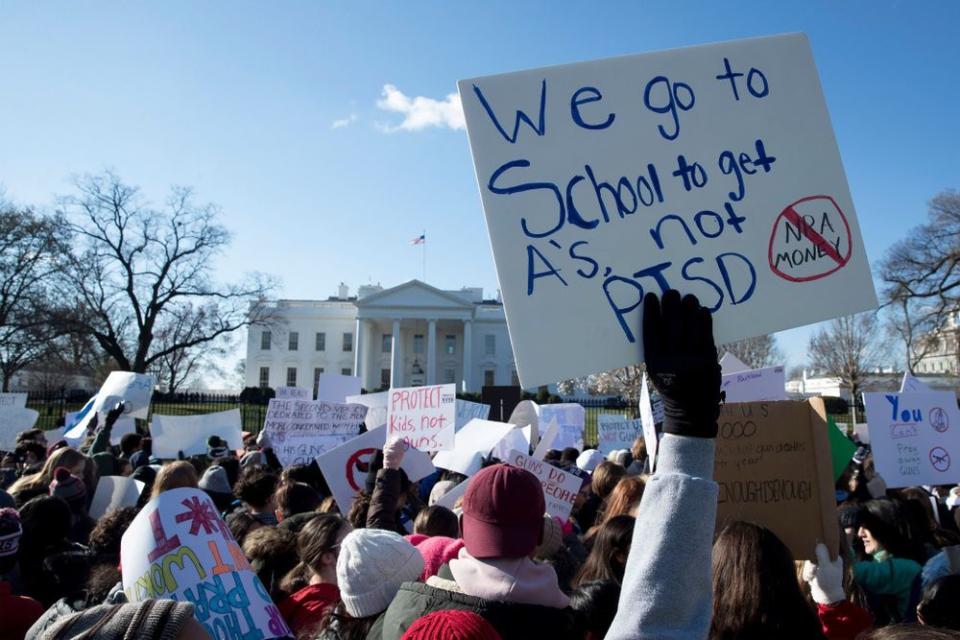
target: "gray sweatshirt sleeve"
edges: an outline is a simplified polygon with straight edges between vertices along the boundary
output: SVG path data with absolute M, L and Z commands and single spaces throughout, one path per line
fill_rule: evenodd
M 712 613 L 711 552 L 716 519 L 718 487 L 712 479 L 715 449 L 714 440 L 664 434 L 659 445 L 656 473 L 648 481 L 638 512 L 631 549 L 626 567 L 618 609 L 606 640 L 697 640 L 707 637 Z

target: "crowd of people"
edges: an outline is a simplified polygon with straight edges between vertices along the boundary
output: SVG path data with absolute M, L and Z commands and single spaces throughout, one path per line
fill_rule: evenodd
M 869 452 L 861 449 L 837 483 L 837 526 L 843 532 L 838 556 L 819 544 L 816 561 L 798 562 L 776 534 L 755 523 L 734 522 L 715 528 L 718 488 L 712 479 L 721 389 L 710 315 L 693 297 L 669 293 L 644 299 L 644 352 L 648 375 L 663 400 L 665 415 L 653 474 L 642 438 L 630 449 L 604 456 L 594 449 L 549 451 L 545 461 L 560 468 L 577 468 L 584 479 L 568 520 L 547 516 L 541 482 L 528 471 L 488 458 L 451 509 L 436 503 L 466 478 L 444 470 L 412 483 L 401 467 L 406 447 L 399 441 L 389 442 L 370 460 L 366 484 L 349 505 L 337 505 L 316 463 L 281 467 L 267 440 L 249 437 L 240 452 L 213 436 L 206 455 L 177 460 L 156 459 L 148 435 L 126 434 L 112 447 L 110 431 L 124 407 L 117 406 L 91 426 L 89 438 L 77 448 L 47 440 L 41 430 L 24 431 L 0 468 L 0 639 L 208 638 L 213 631 L 195 620 L 192 603 L 161 599 L 129 604 L 122 586 L 121 538 L 142 507 L 153 498 L 174 488 L 193 487 L 207 492 L 297 640 L 499 639 L 830 639 L 960 638 L 960 490 L 948 486 L 888 490 L 873 470 Z M 88 513 L 98 476 L 129 475 L 145 484 L 138 505 L 114 510 L 94 521 Z

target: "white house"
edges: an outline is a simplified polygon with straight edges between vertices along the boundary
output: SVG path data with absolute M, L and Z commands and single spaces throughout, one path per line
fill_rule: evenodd
M 415 279 L 395 287 L 361 286 L 356 297 L 350 297 L 348 288 L 341 284 L 339 295 L 324 301 L 304 300 L 278 300 L 275 307 L 276 321 L 269 326 L 251 326 L 248 332 L 246 364 L 246 386 L 274 387 L 285 386 L 316 387 L 318 376 L 325 372 L 359 376 L 365 389 L 455 383 L 461 391 L 479 392 L 484 385 L 519 385 L 502 303 L 498 300 L 484 300 L 481 288 L 465 288 L 458 291 L 443 291 Z

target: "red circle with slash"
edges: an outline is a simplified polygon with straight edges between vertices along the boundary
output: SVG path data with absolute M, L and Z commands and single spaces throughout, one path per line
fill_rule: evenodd
M 354 472 L 359 469 L 358 467 L 360 463 L 364 462 L 361 458 L 372 455 L 376 452 L 376 448 L 365 448 L 357 451 L 347 459 L 345 470 L 345 476 L 351 488 L 355 491 L 361 491 L 361 487 L 357 482 L 354 476 Z
M 777 276 L 792 282 L 805 282 L 823 278 L 846 266 L 852 254 L 852 238 L 849 223 L 836 201 L 829 195 L 815 195 L 802 198 L 784 208 L 775 221 L 768 246 L 768 260 L 770 268 Z M 816 214 L 804 213 L 815 210 Z

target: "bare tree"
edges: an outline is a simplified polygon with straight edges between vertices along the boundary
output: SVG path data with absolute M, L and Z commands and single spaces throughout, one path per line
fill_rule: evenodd
M 928 222 L 911 230 L 905 238 L 890 248 L 881 266 L 881 276 L 885 284 L 883 291 L 885 305 L 891 308 L 895 332 L 905 343 L 908 369 L 912 370 L 916 364 L 936 343 L 930 339 L 931 334 L 947 324 L 947 319 L 960 310 L 960 192 L 947 190 L 934 197 L 929 204 Z M 960 366 L 960 353 L 955 351 Z
M 846 316 L 832 320 L 811 337 L 808 348 L 808 354 L 813 368 L 827 375 L 839 378 L 842 385 L 850 389 L 851 397 L 850 405 L 853 423 L 856 424 L 856 406 L 869 374 L 876 370 L 882 354 L 884 346 L 878 334 L 876 313 L 871 312 L 850 316 Z
M 0 374 L 3 390 L 8 391 L 12 377 L 47 354 L 52 341 L 61 333 L 61 327 L 51 321 L 52 297 L 50 293 L 53 277 L 63 269 L 66 241 L 68 234 L 64 220 L 57 216 L 44 216 L 27 209 L 18 209 L 7 203 L 0 201 Z
M 636 407 L 639 400 L 644 370 L 644 365 L 634 365 L 580 378 L 566 380 L 558 382 L 558 390 L 565 395 L 573 394 L 578 390 L 582 390 L 592 395 L 613 395 L 620 396 L 632 406 Z
M 250 323 L 270 323 L 268 298 L 274 290 L 274 281 L 256 273 L 235 284 L 218 284 L 212 277 L 214 259 L 229 245 L 230 233 L 217 222 L 218 208 L 211 204 L 197 204 L 190 188 L 174 187 L 162 209 L 154 209 L 141 196 L 137 188 L 123 183 L 117 175 L 109 172 L 76 180 L 77 195 L 62 199 L 63 210 L 80 247 L 73 253 L 63 292 L 80 312 L 72 321 L 73 330 L 89 334 L 123 371 L 145 372 L 183 351 L 206 348 Z
M 184 388 L 198 383 L 198 376 L 202 373 L 219 373 L 216 363 L 217 358 L 225 356 L 231 343 L 227 335 L 200 345 L 172 350 L 168 346 L 186 343 L 190 336 L 200 332 L 207 321 L 203 316 L 203 308 L 198 311 L 188 305 L 179 305 L 171 308 L 155 336 L 155 341 L 158 352 L 165 354 L 156 359 L 150 369 L 154 374 L 159 387 L 166 392 L 174 393 Z
M 777 345 L 776 338 L 769 334 L 749 338 L 721 345 L 718 349 L 718 353 L 722 355 L 727 351 L 752 368 L 761 368 L 783 363 L 783 355 Z
M 912 374 L 921 361 L 927 356 L 937 352 L 940 341 L 937 332 L 940 328 L 935 325 L 936 319 L 936 314 L 926 315 L 912 308 L 914 306 L 908 298 L 901 298 L 894 300 L 890 300 L 887 308 L 886 329 L 889 336 L 903 344 L 905 355 L 905 369 Z

